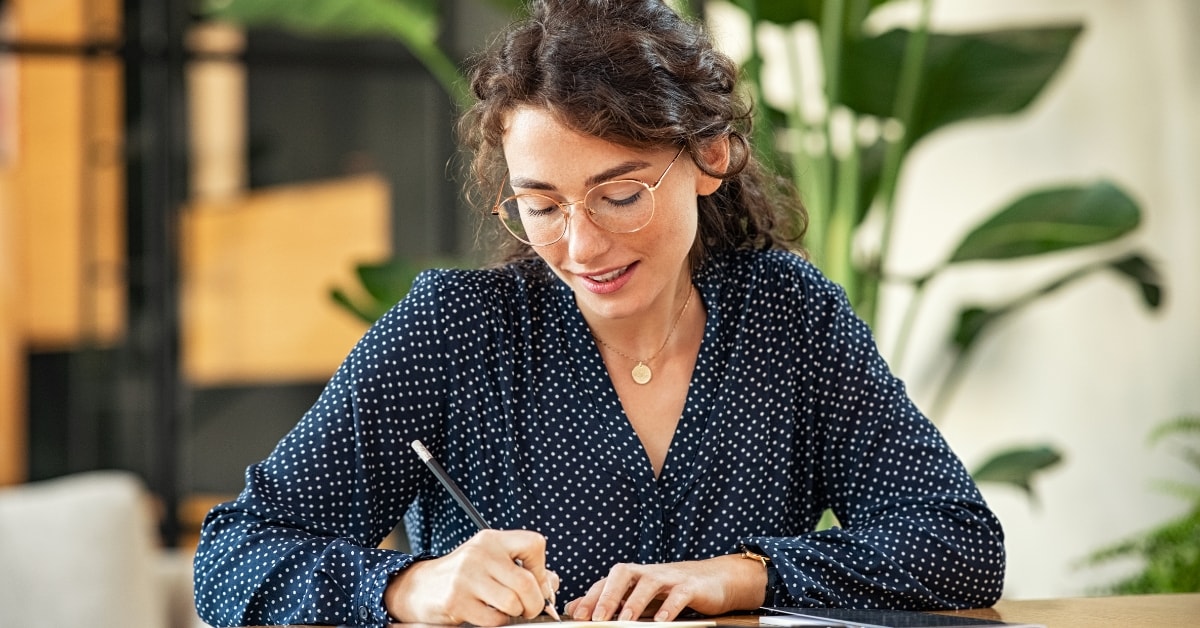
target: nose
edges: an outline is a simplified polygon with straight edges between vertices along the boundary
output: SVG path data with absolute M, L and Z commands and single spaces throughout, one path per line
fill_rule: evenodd
M 566 242 L 568 255 L 571 260 L 584 266 L 593 259 L 605 252 L 610 245 L 609 233 L 602 229 L 591 220 L 586 207 L 581 201 L 570 203 L 571 209 L 568 213 L 568 219 L 567 230 L 563 237 Z

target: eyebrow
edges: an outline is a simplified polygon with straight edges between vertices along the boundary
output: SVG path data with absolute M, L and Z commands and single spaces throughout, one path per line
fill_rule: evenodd
M 617 179 L 637 170 L 650 167 L 651 163 L 641 160 L 630 160 L 616 165 L 608 169 L 588 177 L 585 182 L 585 186 L 589 188 L 606 181 Z M 516 177 L 510 180 L 511 187 L 516 188 L 530 189 L 548 191 L 556 191 L 555 187 L 551 184 L 534 179 L 523 177 Z

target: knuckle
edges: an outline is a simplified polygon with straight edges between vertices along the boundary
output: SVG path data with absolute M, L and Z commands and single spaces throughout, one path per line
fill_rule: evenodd
M 632 575 L 639 565 L 632 563 L 616 563 L 610 570 L 610 577 L 626 577 Z
M 608 590 L 603 590 L 599 596 L 599 601 L 621 600 L 623 596 L 617 592 Z

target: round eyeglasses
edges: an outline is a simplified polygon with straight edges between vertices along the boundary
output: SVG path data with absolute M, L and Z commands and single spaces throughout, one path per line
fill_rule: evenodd
M 508 183 L 502 183 L 491 213 L 499 217 L 502 224 L 516 239 L 533 246 L 545 246 L 556 243 L 565 235 L 572 212 L 571 207 L 582 204 L 590 220 L 600 228 L 613 233 L 633 233 L 645 227 L 653 217 L 655 209 L 654 193 L 685 149 L 681 147 L 654 184 L 650 185 L 638 180 L 626 179 L 607 181 L 592 187 L 581 200 L 560 202 L 543 194 L 529 193 L 517 194 L 501 199 Z

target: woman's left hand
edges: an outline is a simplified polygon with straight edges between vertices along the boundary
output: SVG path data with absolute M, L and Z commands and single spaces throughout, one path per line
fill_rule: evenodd
M 593 584 L 585 595 L 566 604 L 567 613 L 576 620 L 606 621 L 611 619 L 628 620 L 638 619 L 651 610 L 654 621 L 670 621 L 687 607 L 706 615 L 716 615 L 735 610 L 747 610 L 757 608 L 763 604 L 767 582 L 766 568 L 759 562 L 744 559 L 739 555 L 728 555 L 705 560 L 650 565 L 634 564 L 619 564 L 611 568 L 608 576 Z

